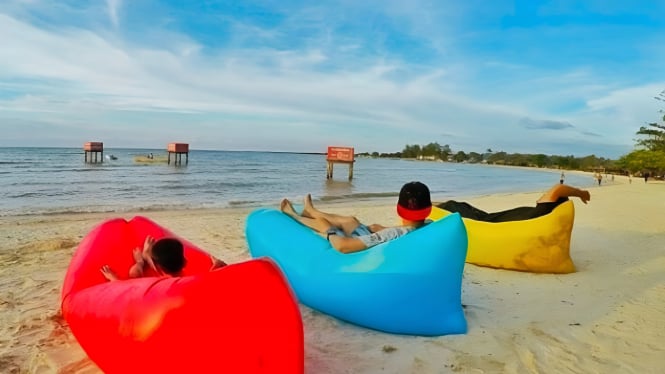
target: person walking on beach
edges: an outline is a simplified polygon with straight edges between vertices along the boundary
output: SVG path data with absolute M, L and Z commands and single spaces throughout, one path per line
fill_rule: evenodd
M 562 170 L 560 177 L 560 184 L 563 184 L 564 182 L 565 176 L 563 171 Z
M 563 184 L 556 184 L 542 195 L 538 200 L 535 207 L 519 207 L 503 211 L 488 213 L 477 208 L 465 202 L 459 202 L 452 200 L 438 204 L 437 207 L 444 209 L 450 212 L 457 212 L 463 217 L 479 221 L 490 222 L 502 222 L 526 220 L 539 217 L 548 214 L 563 202 L 568 201 L 568 197 L 578 197 L 585 205 L 590 199 L 590 192 Z
M 184 256 L 184 248 L 182 244 L 178 239 L 172 238 L 163 238 L 157 241 L 152 236 L 147 236 L 144 243 L 143 252 L 137 247 L 133 252 L 135 262 L 129 270 L 128 278 L 139 278 L 144 276 L 145 266 L 148 266 L 160 274 L 175 277 L 180 275 L 186 264 L 186 259 Z M 104 265 L 100 270 L 106 279 L 110 281 L 114 281 L 120 279 L 117 275 L 108 265 Z M 218 268 L 226 266 L 226 263 L 211 255 L 211 271 Z
M 393 240 L 425 225 L 432 208 L 430 192 L 427 186 L 420 182 L 408 182 L 401 188 L 396 209 L 398 214 L 402 219 L 402 226 L 387 227 L 378 224 L 364 225 L 355 217 L 328 213 L 316 209 L 313 205 L 310 193 L 305 198 L 302 214 L 297 213 L 288 199 L 283 199 L 280 206 L 281 211 L 300 223 L 321 234 L 326 236 L 332 247 L 343 253 L 349 253 L 361 251 L 381 243 Z

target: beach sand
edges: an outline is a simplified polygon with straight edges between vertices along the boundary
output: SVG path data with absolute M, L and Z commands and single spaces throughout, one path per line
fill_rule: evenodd
M 351 325 L 301 306 L 305 332 L 305 368 L 307 373 L 657 373 L 665 371 L 665 211 L 665 183 L 645 183 L 635 177 L 630 185 L 618 176 L 615 184 L 590 189 L 593 200 L 586 206 L 577 199 L 571 251 L 578 272 L 564 275 L 532 274 L 466 265 L 462 298 L 469 327 L 468 334 L 437 337 L 402 336 L 383 333 Z M 0 373 L 100 373 L 99 369 L 87 358 L 59 314 L 60 287 L 72 254 L 81 238 L 102 220 L 118 216 L 130 218 L 135 214 L 71 214 L 67 215 L 6 217 L 0 220 Z M 228 262 L 240 262 L 249 258 L 244 237 L 244 224 L 249 208 L 145 213 L 148 217 Z M 335 212 L 356 214 L 363 222 L 396 223 L 394 204 L 374 201 L 355 204 L 318 205 Z M 474 198 L 469 201 L 488 211 L 533 204 L 539 193 L 505 194 Z

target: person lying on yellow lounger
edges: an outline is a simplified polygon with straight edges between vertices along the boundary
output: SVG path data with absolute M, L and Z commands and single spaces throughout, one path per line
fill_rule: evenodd
M 590 193 L 586 190 L 579 189 L 565 184 L 556 184 L 546 192 L 538 199 L 535 207 L 524 206 L 502 211 L 492 213 L 488 213 L 477 208 L 465 202 L 460 202 L 452 200 L 437 204 L 436 206 L 450 212 L 458 212 L 462 217 L 485 222 L 504 222 L 526 220 L 542 216 L 548 214 L 563 202 L 568 201 L 568 197 L 578 197 L 585 205 L 590 199 Z

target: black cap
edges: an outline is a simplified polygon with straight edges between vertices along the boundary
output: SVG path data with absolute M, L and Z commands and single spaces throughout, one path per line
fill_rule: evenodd
M 432 205 L 430 196 L 430 192 L 427 186 L 420 182 L 414 181 L 405 184 L 401 189 L 397 205 L 397 213 L 402 218 L 411 221 L 418 221 L 425 220 L 429 215 L 431 211 Z

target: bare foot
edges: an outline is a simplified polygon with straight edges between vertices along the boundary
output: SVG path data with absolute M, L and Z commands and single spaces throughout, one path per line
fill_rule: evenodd
M 287 200 L 286 198 L 281 201 L 280 208 L 281 211 L 286 214 L 293 217 L 298 215 L 295 211 L 291 203 L 288 199 Z
M 106 279 L 110 281 L 114 281 L 118 280 L 118 278 L 116 274 L 108 265 L 104 265 L 100 270 L 100 271 Z
M 315 209 L 312 202 L 311 194 L 307 194 L 304 199 L 304 204 L 302 214 L 302 216 L 313 218 L 313 215 L 310 213 Z

